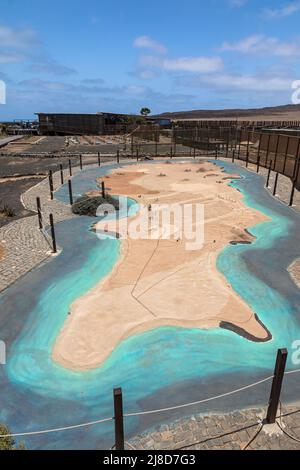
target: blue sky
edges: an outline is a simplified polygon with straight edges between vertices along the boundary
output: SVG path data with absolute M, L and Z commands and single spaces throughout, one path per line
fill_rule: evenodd
M 96 112 L 100 111 L 137 113 L 143 105 L 150 107 L 153 113 L 190 109 L 212 109 L 277 105 L 291 103 L 291 82 L 300 79 L 300 1 L 216 0 L 125 0 L 52 0 L 48 2 L 33 0 L 0 0 L 0 80 L 6 81 L 7 103 L 0 106 L 0 119 L 31 118 L 35 112 Z

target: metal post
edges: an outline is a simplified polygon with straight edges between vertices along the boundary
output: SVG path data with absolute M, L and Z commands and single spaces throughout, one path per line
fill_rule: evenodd
M 53 218 L 53 214 L 51 214 L 49 215 L 50 223 L 51 233 L 53 249 L 53 253 L 57 253 L 56 239 L 55 235 L 55 231 Z
M 69 197 L 71 207 L 73 204 L 73 199 L 72 184 L 71 180 L 68 180 Z
M 293 205 L 294 199 L 295 189 L 296 183 L 294 180 L 293 184 L 290 197 L 289 206 L 290 207 L 294 206 Z
M 274 160 L 274 170 L 276 170 L 276 166 L 278 154 L 279 144 L 280 139 L 280 135 L 278 135 L 277 138 L 276 148 Z
M 83 169 L 82 156 L 81 154 L 80 156 L 80 169 L 82 170 Z
M 278 171 L 276 174 L 274 187 L 273 192 L 273 196 L 276 196 L 278 181 L 279 175 Z
M 230 157 L 229 156 L 229 135 L 227 135 L 226 150 L 226 158 Z
M 282 386 L 285 370 L 288 353 L 287 349 L 279 349 L 277 355 L 276 363 L 274 372 L 274 376 L 272 386 L 270 397 L 268 410 L 266 420 L 267 424 L 274 424 L 276 420 L 278 407 Z
M 262 134 L 260 134 L 259 139 L 258 151 L 257 156 L 257 173 L 259 173 L 260 161 L 260 154 L 261 148 L 262 138 Z
M 39 228 L 41 229 L 43 228 L 42 217 L 41 204 L 40 197 L 38 197 L 36 198 L 37 204 L 37 210 L 38 214 Z
M 99 151 L 98 153 L 98 165 L 100 168 L 101 164 L 101 156 Z
M 249 154 L 250 140 L 250 132 L 248 132 L 248 136 L 247 147 L 247 154 L 248 164 L 249 162 Z
M 171 146 L 170 151 L 170 157 L 172 160 L 173 156 L 173 150 Z
M 102 191 L 102 197 L 105 198 L 105 182 L 103 182 L 101 183 Z
M 259 154 L 257 161 L 257 173 L 259 173 L 260 167 L 261 156 Z
M 120 152 L 121 151 L 117 150 L 117 162 L 119 165 L 120 161 Z
M 293 179 L 294 181 L 296 177 L 297 167 L 298 169 L 298 164 L 300 160 L 300 138 L 298 139 L 298 143 L 297 150 L 295 156 L 295 161 L 293 173 Z
M 136 159 L 138 163 L 139 161 L 139 150 L 137 146 L 136 153 Z
M 268 141 L 266 155 L 265 168 L 267 168 L 269 154 L 270 146 L 271 138 L 271 134 L 269 134 L 268 139 Z
M 242 134 L 242 130 L 240 130 L 239 144 L 238 147 L 238 160 L 240 160 L 241 144 Z
M 63 166 L 64 165 L 60 164 L 60 168 L 61 182 L 62 186 L 64 183 L 64 177 L 63 170 Z
M 287 140 L 286 150 L 284 160 L 283 172 L 281 173 L 285 174 L 287 159 L 288 155 L 288 151 L 290 139 L 290 137 L 288 137 Z
M 195 160 L 196 156 L 196 148 L 194 143 L 193 153 L 193 157 Z
M 72 178 L 72 164 L 70 158 L 69 160 L 69 173 Z
M 232 163 L 236 162 L 235 161 L 235 150 L 233 150 L 232 153 Z
M 118 451 L 123 451 L 125 447 L 124 438 L 124 433 L 123 410 L 123 406 L 122 389 L 120 388 L 116 388 L 118 389 L 114 389 L 113 395 L 114 401 L 114 410 L 115 432 L 115 449 Z
M 52 170 L 50 170 L 49 173 L 49 179 L 50 195 L 52 201 L 54 197 L 53 196 L 54 189 L 53 184 L 53 177 Z
M 217 161 L 218 159 L 218 147 L 216 144 L 216 156 L 215 157 Z
M 267 189 L 269 187 L 270 177 L 272 169 L 272 165 L 273 163 L 271 159 L 270 163 L 270 167 L 269 165 L 267 180 L 266 185 Z

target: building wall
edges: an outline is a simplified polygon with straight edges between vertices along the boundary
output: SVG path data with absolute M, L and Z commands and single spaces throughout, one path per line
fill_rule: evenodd
M 39 114 L 39 128 L 41 134 L 72 134 L 83 135 L 100 135 L 104 133 L 105 120 L 103 115 L 99 114 Z

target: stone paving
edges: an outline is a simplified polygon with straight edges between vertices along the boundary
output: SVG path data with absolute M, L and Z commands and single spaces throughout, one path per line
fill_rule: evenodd
M 282 417 L 277 419 L 278 424 L 268 425 L 262 423 L 266 415 L 266 409 L 258 409 L 238 411 L 229 414 L 217 415 L 196 415 L 176 421 L 171 424 L 166 424 L 148 431 L 129 440 L 126 448 L 140 450 L 213 450 L 300 450 L 300 406 L 298 407 L 283 407 L 282 412 Z
M 39 228 L 37 215 L 16 220 L 5 226 L 0 228 L 0 241 L 5 249 L 5 254 L 0 260 L 0 292 L 5 289 L 19 278 L 27 273 L 44 261 L 51 258 L 53 256 L 51 241 L 45 230 L 43 233 Z M 65 220 L 74 216 L 69 206 L 59 201 L 55 200 L 51 201 L 50 195 L 48 177 L 23 194 L 21 198 L 24 206 L 29 210 L 36 212 L 36 197 L 40 196 L 44 223 L 46 230 L 49 225 L 49 213 L 53 214 L 55 223 Z M 57 189 L 60 185 L 60 172 L 53 174 L 54 188 Z M 64 173 L 65 178 L 70 177 L 67 169 Z M 73 168 L 74 175 L 79 171 L 79 168 Z

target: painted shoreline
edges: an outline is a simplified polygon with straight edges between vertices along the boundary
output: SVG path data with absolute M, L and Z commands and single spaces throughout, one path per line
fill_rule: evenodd
M 248 204 L 253 204 L 273 219 L 270 223 L 249 230 L 257 239 L 252 245 L 227 247 L 218 259 L 218 269 L 225 272 L 228 280 L 234 288 L 253 308 L 274 335 L 272 341 L 265 343 L 252 343 L 231 332 L 219 328 L 208 331 L 163 328 L 125 340 L 101 369 L 85 373 L 73 373 L 54 366 L 49 360 L 49 349 L 59 321 L 63 321 L 67 312 L 57 308 L 58 286 L 63 283 L 65 290 L 74 285 L 77 271 L 97 273 L 96 259 L 99 254 L 99 244 L 96 248 L 89 230 L 89 218 L 58 224 L 56 230 L 65 252 L 45 267 L 41 267 L 20 281 L 1 297 L 2 317 L 0 321 L 1 338 L 8 342 L 9 362 L 6 368 L 0 371 L 3 393 L 0 398 L 1 419 L 15 432 L 48 429 L 108 417 L 112 412 L 111 390 L 115 386 L 123 386 L 126 412 L 146 410 L 194 401 L 215 395 L 216 388 L 222 393 L 264 378 L 273 371 L 277 347 L 291 347 L 292 341 L 300 335 L 299 292 L 286 270 L 299 255 L 300 240 L 299 231 L 299 216 L 273 199 L 263 188 L 263 178 L 219 161 L 230 172 L 239 172 L 247 178 L 238 182 Z M 187 410 L 143 419 L 133 418 L 125 422 L 128 435 L 139 433 L 153 425 L 195 412 L 224 412 L 265 403 L 269 392 L 269 384 L 255 388 L 252 394 L 245 393 Z M 109 448 L 113 441 L 113 428 L 108 424 L 83 431 L 77 430 L 25 439 L 27 447 L 34 449 L 84 449 Z M 292 402 L 300 397 L 298 374 L 287 377 L 283 392 L 283 402 Z M 41 321 L 45 324 L 43 332 L 39 330 L 37 342 L 32 341 L 31 331 L 38 329 Z M 80 245 L 68 235 L 80 234 Z M 89 257 L 84 256 L 78 248 L 89 250 Z M 289 356 L 288 369 L 297 369 L 292 363 Z M 38 341 L 40 337 L 46 339 L 42 345 Z M 74 259 L 73 250 L 78 250 L 78 255 Z M 238 277 L 234 274 L 239 266 Z

